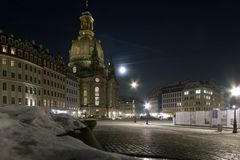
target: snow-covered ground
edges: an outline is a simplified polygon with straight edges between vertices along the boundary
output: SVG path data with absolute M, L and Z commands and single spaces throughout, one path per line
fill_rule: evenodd
M 78 128 L 85 127 L 80 121 L 76 121 L 73 119 L 64 117 L 52 117 L 44 112 L 40 109 L 36 107 L 17 107 L 10 106 L 6 107 L 0 107 L 0 160 L 55 160 L 53 159 L 62 160 L 78 160 L 99 159 L 110 160 L 135 159 L 130 157 L 105 152 L 89 147 L 79 140 L 76 139 L 69 136 L 58 137 L 55 135 L 66 133 L 66 131 L 73 130 L 74 128 Z

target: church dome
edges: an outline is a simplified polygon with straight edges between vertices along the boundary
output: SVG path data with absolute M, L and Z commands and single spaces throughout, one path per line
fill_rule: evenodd
M 69 52 L 69 59 L 70 61 L 69 66 L 72 67 L 77 65 L 79 67 L 83 69 L 87 69 L 90 68 L 92 63 L 93 51 L 97 52 L 97 57 L 99 60 L 99 64 L 101 68 L 104 68 L 104 52 L 101 45 L 101 42 L 95 38 L 94 34 L 93 27 L 94 20 L 90 13 L 86 14 L 85 11 L 80 18 L 81 28 L 81 29 L 78 36 L 75 40 L 72 41 L 72 45 Z
M 70 50 L 70 57 L 69 57 L 71 62 L 86 61 L 91 60 L 91 59 L 95 45 L 96 44 L 97 53 L 101 63 L 103 64 L 104 56 L 102 47 L 100 42 L 93 37 L 85 36 L 83 37 L 79 37 L 77 38 L 79 39 L 73 40 L 71 49 Z

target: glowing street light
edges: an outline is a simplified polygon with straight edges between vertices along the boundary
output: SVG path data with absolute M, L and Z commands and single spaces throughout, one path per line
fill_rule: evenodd
M 240 94 L 240 87 L 233 87 L 231 90 L 232 97 L 233 96 L 239 96 Z
M 138 87 L 139 86 L 137 81 L 132 81 L 131 84 L 131 88 L 133 89 L 137 89 Z
M 145 102 L 144 106 L 146 111 L 146 125 L 148 125 L 148 120 L 149 112 L 151 108 L 151 106 L 150 102 Z
M 240 96 L 240 87 L 238 86 L 239 87 L 234 87 L 231 89 L 232 99 L 232 104 L 233 102 L 232 106 L 233 104 L 232 108 L 234 109 L 234 119 L 233 128 L 233 132 L 231 133 L 237 133 L 237 128 L 236 113 L 236 108 L 237 108 L 236 104 L 236 100 L 237 96 Z
M 146 110 L 150 110 L 151 106 L 152 105 L 148 102 L 145 102 L 144 106 Z
M 135 101 L 133 98 L 132 107 L 132 108 L 134 116 L 134 123 L 136 123 L 136 110 Z M 137 81 L 132 81 L 130 85 L 132 89 L 137 90 L 138 86 L 139 86 Z

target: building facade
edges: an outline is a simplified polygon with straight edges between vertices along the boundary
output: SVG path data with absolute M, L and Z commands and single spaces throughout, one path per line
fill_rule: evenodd
M 66 84 L 66 109 L 70 115 L 75 116 L 75 117 L 80 116 L 80 110 L 79 112 L 80 107 L 79 94 L 80 89 L 79 86 L 79 79 L 71 74 L 68 73 L 67 75 Z
M 179 82 L 167 85 L 162 88 L 162 112 L 166 113 L 170 113 L 173 114 L 178 111 L 181 111 L 182 105 L 183 92 L 185 85 L 189 82 L 187 81 L 181 81 Z
M 118 102 L 118 115 L 124 117 L 130 117 L 134 116 L 134 112 L 135 108 L 134 109 L 135 102 L 133 97 L 120 96 Z
M 0 106 L 18 105 L 25 106 L 34 106 L 43 107 L 45 111 L 49 111 L 52 109 L 66 109 L 66 102 L 65 98 L 66 94 L 66 65 L 64 65 L 63 59 L 59 56 L 53 56 L 47 49 L 43 49 L 42 45 L 38 45 L 33 41 L 29 41 L 23 40 L 12 35 L 9 35 L 4 33 L 0 33 L 0 57 L 1 65 L 0 84 L 0 98 L 1 96 Z
M 61 56 L 50 53 L 48 49 L 44 49 L 41 45 L 37 45 L 34 41 L 28 41 L 0 32 L 0 58 L 1 64 L 0 73 L 0 98 L 1 96 L 0 106 L 14 105 L 37 106 L 43 107 L 46 111 L 55 110 L 69 110 L 69 111 L 87 116 L 107 116 L 111 117 L 116 109 L 118 97 L 118 83 L 116 79 L 114 65 L 111 58 L 106 64 L 104 57 L 104 51 L 102 47 L 101 41 L 95 38 L 95 34 L 93 29 L 94 25 L 94 20 L 90 12 L 85 10 L 80 18 L 81 26 L 79 34 L 75 40 L 73 40 L 69 53 L 69 61 L 68 66 L 64 64 L 63 58 Z
M 151 113 L 156 113 L 156 114 L 162 111 L 162 90 L 160 86 L 156 86 L 158 87 L 154 87 L 148 94 L 147 98 L 148 100 L 151 104 L 150 114 Z
M 162 112 L 169 113 L 173 115 L 177 112 L 184 111 L 208 111 L 213 109 L 214 108 L 218 108 L 223 109 L 227 106 L 227 102 L 225 93 L 226 93 L 224 88 L 218 85 L 215 81 L 209 80 L 207 81 L 184 81 L 178 82 L 174 84 L 170 84 L 162 88 Z
M 224 89 L 217 85 L 216 82 L 210 80 L 208 81 L 197 81 L 188 83 L 185 87 L 183 92 L 182 111 L 208 111 L 214 109 L 212 108 L 217 108 L 224 109 L 226 105 L 224 101 L 225 97 L 224 96 Z
M 72 45 L 69 52 L 69 66 L 73 74 L 80 79 L 79 85 L 80 89 L 80 94 L 79 92 L 80 100 L 80 106 L 82 114 L 88 116 L 102 117 L 107 116 L 111 117 L 116 110 L 117 100 L 117 92 L 118 84 L 115 76 L 114 67 L 112 60 L 110 59 L 107 64 L 105 64 L 104 55 L 104 51 L 102 47 L 101 41 L 95 38 L 94 28 L 94 20 L 90 12 L 86 10 L 80 18 L 80 30 L 79 34 L 76 39 L 72 41 Z

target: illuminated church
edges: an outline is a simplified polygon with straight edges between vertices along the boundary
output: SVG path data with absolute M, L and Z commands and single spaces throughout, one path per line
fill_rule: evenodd
M 111 57 L 106 65 L 104 58 L 104 51 L 102 47 L 101 41 L 95 38 L 94 27 L 94 21 L 93 17 L 87 8 L 89 7 L 86 4 L 86 10 L 81 14 L 80 21 L 81 25 L 79 34 L 76 39 L 72 41 L 72 45 L 69 52 L 69 62 L 68 66 L 75 76 L 79 78 L 79 84 L 80 92 L 79 90 L 80 109 L 83 114 L 87 116 L 91 116 L 100 117 L 107 116 L 111 117 L 114 113 L 116 108 L 117 102 L 117 97 L 118 83 L 115 76 L 114 67 Z

